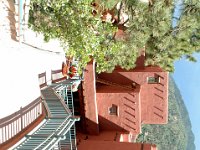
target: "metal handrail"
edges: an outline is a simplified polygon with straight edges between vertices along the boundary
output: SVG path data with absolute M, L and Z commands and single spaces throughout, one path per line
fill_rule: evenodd
M 24 137 L 28 137 L 33 135 L 39 130 L 43 127 L 48 123 L 48 120 L 45 121 L 47 122 L 45 122 L 40 126 L 42 127 L 39 127 L 36 131 L 31 134 L 31 135 L 28 134 Z
M 61 84 L 62 85 L 58 88 L 54 87 L 54 88 L 56 91 L 61 90 L 63 90 L 65 87 L 65 85 Z
M 43 149 L 51 147 L 55 145 L 61 138 L 65 137 L 64 135 L 68 132 L 73 124 L 73 122 L 77 121 L 77 119 L 72 117 L 72 113 L 68 107 L 65 103 L 64 99 L 57 93 L 55 87 L 48 86 L 51 90 L 49 91 L 54 93 L 52 94 L 55 94 L 57 101 L 58 102 L 62 105 L 66 112 L 66 114 L 67 116 L 61 120 L 59 121 L 61 121 L 58 125 L 56 129 L 50 134 L 46 134 L 46 139 L 43 141 L 35 148 L 33 149 L 39 149 L 44 146 L 45 146 Z M 40 110 L 45 107 L 47 111 L 47 116 L 48 114 L 49 119 L 57 118 L 58 117 L 59 119 L 59 116 L 55 116 L 53 117 L 51 116 L 51 112 L 48 108 L 48 101 L 45 100 L 49 98 L 44 98 L 44 97 L 41 92 L 41 96 L 35 104 L 33 102 L 31 103 L 27 106 L 23 108 L 22 107 L 23 111 L 18 111 L 12 114 L 11 116 L 18 119 L 19 120 L 22 116 L 30 111 L 35 108 L 39 110 L 44 111 L 42 110 L 44 109 Z M 64 85 L 61 83 L 55 85 L 58 87 L 59 86 L 63 87 L 61 89 L 62 91 L 65 87 L 66 89 L 68 85 L 72 85 L 70 84 L 64 84 Z M 8 121 L 9 116 L 0 120 L 0 127 L 5 124 L 1 124 L 1 121 L 3 121 L 7 120 L 6 124 L 7 123 L 9 123 L 9 119 Z M 34 134 L 47 124 L 49 123 L 45 122 L 42 126 L 33 133 Z M 36 136 L 34 135 L 27 135 L 26 138 L 28 139 L 32 137 L 30 136 Z M 70 127 L 66 129 L 67 126 L 69 126 Z M 36 117 L 37 119 L 38 115 L 36 115 Z M 39 109 L 36 107 L 39 107 L 40 109 Z M 40 104 L 39 106 L 37 105 Z M 46 142 L 46 146 L 45 144 Z M 22 143 L 21 145 L 23 145 Z M 8 119 L 5 119 L 6 118 Z
M 64 108 L 67 112 L 67 113 L 72 114 L 72 113 L 69 108 L 68 108 L 64 102 L 64 100 L 59 94 L 55 92 L 55 89 L 54 92 L 59 98 L 58 99 L 61 103 Z
M 56 128 L 56 129 L 53 133 L 48 136 L 49 137 L 45 139 L 47 140 L 45 140 L 41 143 L 35 148 L 33 149 L 35 150 L 39 148 L 41 146 L 47 141 L 52 138 L 52 137 L 56 135 L 57 134 L 55 134 L 58 129 L 61 128 L 66 121 L 67 120 L 69 119 L 69 116 L 67 116 L 60 126 Z M 44 147 L 46 147 L 51 143 L 53 139 L 52 139 L 48 145 L 46 146 Z M 70 120 L 69 121 L 70 123 Z M 67 123 L 67 125 L 68 125 L 68 124 Z M 66 127 L 66 126 L 65 125 L 65 127 Z
M 71 119 L 70 117 L 69 122 L 67 122 L 63 128 L 59 131 L 58 131 L 57 135 L 61 135 L 61 134 L 67 125 L 70 123 Z
M 69 93 L 72 94 L 72 86 L 68 87 L 71 89 L 69 91 L 67 88 L 67 92 L 71 92 Z M 73 105 L 74 107 L 73 100 L 73 96 L 71 96 L 72 100 L 71 98 L 72 107 Z M 73 107 L 70 109 L 72 109 L 72 113 L 74 116 L 74 111 Z M 67 101 L 69 104 L 69 100 L 67 95 Z M 67 84 L 67 86 L 68 86 L 68 85 Z M 69 107 L 69 106 L 68 105 L 68 107 Z
M 58 138 L 54 137 L 42 150 L 47 150 L 47 146 L 48 147 Z M 53 145 L 54 147 L 54 144 Z
M 55 134 L 53 133 L 51 134 L 41 143 L 35 148 L 33 149 L 36 150 L 41 146 L 47 141 Z
M 57 135 L 57 134 L 55 135 L 56 137 L 55 137 L 52 139 L 51 142 L 48 144 L 43 149 L 46 150 L 48 146 L 48 149 L 51 149 L 56 144 L 57 141 L 59 141 L 62 138 L 62 135 Z M 69 124 L 71 119 L 69 120 L 69 122 L 67 122 L 67 124 L 62 128 L 63 131 L 67 125 Z M 56 139 L 56 141 L 54 142 L 53 139 Z M 69 130 L 66 130 L 68 132 Z M 55 143 L 53 144 L 53 142 Z M 52 144 L 52 145 L 51 144 Z M 51 145 L 51 146 L 50 145 Z M 50 146 L 50 147 L 49 147 Z
M 49 149 L 53 148 L 55 144 L 59 141 L 60 141 L 60 140 L 62 137 L 62 135 L 64 135 L 70 130 L 67 130 L 63 133 L 62 133 L 61 137 L 60 135 L 57 135 L 58 138 L 56 140 L 53 145 L 52 144 L 49 148 L 48 146 L 51 144 L 47 144 L 49 145 L 45 147 L 46 149 L 48 147 L 48 149 Z M 63 129 L 65 129 L 66 126 L 70 123 L 71 119 L 70 119 L 69 123 L 67 123 Z M 75 122 L 75 119 L 72 121 Z M 70 128 L 69 127 L 69 129 L 70 129 Z

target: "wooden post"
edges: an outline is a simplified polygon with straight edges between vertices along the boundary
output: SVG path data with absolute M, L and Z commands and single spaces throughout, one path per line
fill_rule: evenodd
M 20 112 L 21 124 L 21 131 L 23 128 L 23 110 L 21 106 L 20 108 Z

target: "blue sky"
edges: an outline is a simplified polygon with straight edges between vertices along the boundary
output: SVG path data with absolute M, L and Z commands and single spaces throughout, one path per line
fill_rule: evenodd
M 188 60 L 183 59 L 179 60 L 180 61 L 175 62 L 175 71 L 173 75 L 174 78 L 177 85 L 180 90 L 186 106 L 188 110 L 190 118 L 192 125 L 192 129 L 195 136 L 195 140 L 196 150 L 200 150 L 200 54 L 195 54 L 194 56 L 196 57 L 198 61 L 196 63 L 187 61 Z
M 196 63 L 187 61 L 186 59 L 182 59 L 180 60 L 175 62 L 175 71 L 173 75 L 173 76 L 178 87 L 179 88 L 189 113 L 190 118 L 192 125 L 192 129 L 195 136 L 195 140 L 196 150 L 200 150 L 200 54 L 194 54 L 195 58 L 196 56 L 197 61 Z M 175 8 L 174 16 L 177 17 L 181 16 L 182 0 L 176 0 L 177 4 Z M 172 23 L 173 28 L 177 24 L 177 20 L 175 18 Z

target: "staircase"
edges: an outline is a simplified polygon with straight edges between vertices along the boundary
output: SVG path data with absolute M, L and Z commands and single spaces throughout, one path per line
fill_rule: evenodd
M 72 87 L 71 85 L 67 86 L 66 90 L 67 89 L 66 91 L 65 102 L 68 107 L 72 113 L 73 114 L 74 114 L 73 103 L 73 98 L 72 91 Z
M 74 114 L 74 109 L 73 98 L 72 85 L 70 82 L 69 84 L 60 86 L 56 86 L 57 92 L 63 99 L 65 103 L 68 107 L 70 111 L 72 114 L 73 116 Z M 69 150 L 67 149 L 76 150 L 76 134 L 75 125 L 73 125 L 70 130 L 66 136 L 66 138 L 67 139 L 60 141 L 59 146 L 60 144 L 61 149 L 65 149 Z M 70 141 L 72 142 L 69 142 Z
M 80 119 L 73 116 L 73 103 L 69 101 L 74 99 L 73 98 L 72 91 L 64 95 L 68 99 L 68 105 L 69 103 L 70 109 L 67 104 L 66 106 L 62 94 L 58 94 L 58 89 L 71 89 L 71 85 L 57 85 L 55 86 L 50 86 L 42 90 L 41 91 L 43 102 L 46 107 L 48 114 L 48 115 L 45 121 L 34 133 L 26 135 L 26 139 L 13 149 L 18 150 L 44 150 L 59 149 L 76 150 L 75 131 L 75 121 L 77 121 Z

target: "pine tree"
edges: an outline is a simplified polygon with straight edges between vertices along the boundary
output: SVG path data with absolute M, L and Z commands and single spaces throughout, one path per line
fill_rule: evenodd
M 80 63 L 80 68 L 84 68 L 91 59 L 95 59 L 97 63 L 97 72 L 112 71 L 117 66 L 127 69 L 134 68 L 136 59 L 138 55 L 138 51 L 145 48 L 146 55 L 146 65 L 157 65 L 167 71 L 173 71 L 173 65 L 174 61 L 184 56 L 189 60 L 194 61 L 196 59 L 192 56 L 193 52 L 200 52 L 200 5 L 197 0 L 186 0 L 183 4 L 183 10 L 176 27 L 172 27 L 173 14 L 174 10 L 174 1 L 170 0 L 151 0 L 144 2 L 146 0 L 122 0 L 124 12 L 130 16 L 125 30 L 123 30 L 128 37 L 123 40 L 116 40 L 114 36 L 119 27 L 111 21 L 102 21 L 102 13 L 106 10 L 114 10 L 119 20 L 119 10 L 116 10 L 116 4 L 121 1 L 111 0 L 97 0 L 98 7 L 96 6 L 95 12 L 93 11 L 94 7 L 90 5 L 95 2 L 92 0 L 59 0 L 55 1 L 45 0 L 32 0 L 31 3 L 29 22 L 32 29 L 37 32 L 43 33 L 46 41 L 52 38 L 58 38 L 61 42 L 63 47 L 66 51 L 66 55 L 75 57 Z
M 174 61 L 184 56 L 191 61 L 195 61 L 195 58 L 191 55 L 195 52 L 200 52 L 200 38 L 199 34 L 200 28 L 200 5 L 197 0 L 195 1 L 185 1 L 182 5 L 182 14 L 180 18 L 176 27 L 172 27 L 173 16 L 174 8 L 174 1 L 170 0 L 161 1 L 157 0 L 154 0 L 148 3 L 144 3 L 134 0 L 126 0 L 127 7 L 129 8 L 129 15 L 131 16 L 129 32 L 133 44 L 136 45 L 141 42 L 141 46 L 137 45 L 136 49 L 138 49 L 145 45 L 146 51 L 146 65 L 157 65 L 167 71 L 174 71 Z

